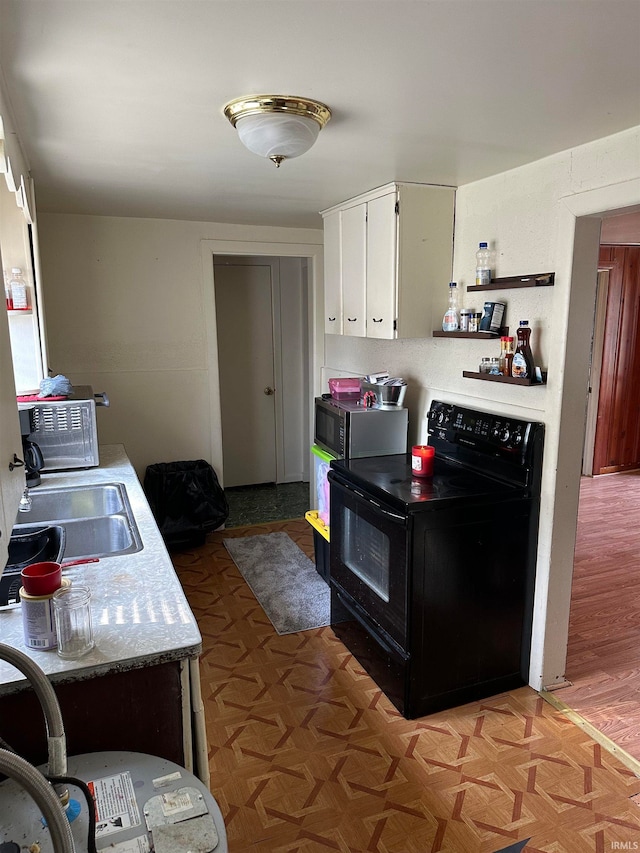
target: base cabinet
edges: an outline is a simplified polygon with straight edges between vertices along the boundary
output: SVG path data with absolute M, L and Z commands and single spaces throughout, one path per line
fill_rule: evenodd
M 432 326 L 432 299 L 449 280 L 452 267 L 455 188 L 420 184 L 392 183 L 323 211 L 325 246 L 325 333 L 385 339 L 428 337 Z
M 192 756 L 185 755 L 183 704 L 180 661 L 172 662 L 53 685 L 59 702 L 65 730 L 68 755 L 100 751 L 125 751 L 140 752 L 164 758 L 182 766 L 192 765 Z M 0 697 L 0 719 L 2 723 L 2 736 L 14 750 L 35 765 L 47 762 L 47 743 L 45 722 L 40 704 L 33 690 L 28 688 L 18 692 Z

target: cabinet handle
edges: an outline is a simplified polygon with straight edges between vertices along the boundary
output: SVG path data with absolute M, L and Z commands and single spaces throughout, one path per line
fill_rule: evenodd
M 381 323 L 383 322 L 383 318 L 378 319 L 374 318 L 372 318 L 373 322 L 376 323 Z
M 336 317 L 329 317 L 328 319 L 330 322 L 334 322 L 336 319 Z
M 13 471 L 14 469 L 19 467 L 23 467 L 25 463 L 14 453 L 12 462 L 9 463 L 9 471 Z
M 348 322 L 357 322 L 357 318 L 347 318 L 348 320 Z

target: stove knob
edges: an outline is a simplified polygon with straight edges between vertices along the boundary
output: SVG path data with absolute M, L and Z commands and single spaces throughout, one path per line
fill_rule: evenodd
M 445 409 L 441 409 L 437 412 L 436 421 L 439 426 L 443 426 L 448 420 L 448 413 Z
M 522 427 L 518 426 L 515 430 L 513 436 L 513 443 L 516 445 L 522 443 L 523 439 L 522 431 Z
M 502 443 L 506 444 L 511 436 L 510 430 L 508 424 L 500 429 L 500 434 L 499 438 Z

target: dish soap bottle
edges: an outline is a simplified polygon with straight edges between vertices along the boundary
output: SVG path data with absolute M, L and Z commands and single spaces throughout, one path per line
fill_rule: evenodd
M 444 315 L 442 326 L 443 331 L 448 332 L 459 330 L 459 316 L 458 299 L 457 282 L 450 282 L 449 287 L 449 302 L 447 310 Z
M 531 330 L 529 326 L 528 320 L 521 320 L 517 332 L 517 343 L 516 350 L 513 356 L 511 368 L 511 375 L 516 378 L 533 380 L 535 376 L 535 368 L 532 351 L 531 352 L 530 341 Z

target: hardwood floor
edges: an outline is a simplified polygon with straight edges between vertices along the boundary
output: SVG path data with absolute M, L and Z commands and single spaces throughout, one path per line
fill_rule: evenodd
M 596 728 L 640 762 L 640 470 L 582 479 L 581 486 L 570 621 L 566 677 L 573 685 L 553 692 L 555 696 L 576 711 Z
M 311 527 L 302 519 L 212 533 L 203 547 L 173 558 L 203 636 L 201 671 L 210 751 L 211 787 L 225 818 L 231 853 L 314 853 L 319 850 L 352 853 L 489 853 L 500 850 L 554 853 L 606 853 L 640 844 L 640 810 L 632 798 L 640 793 L 640 778 L 528 687 L 416 720 L 404 720 L 328 627 L 279 637 L 223 546 L 223 538 L 285 530 L 310 557 L 312 553 Z

